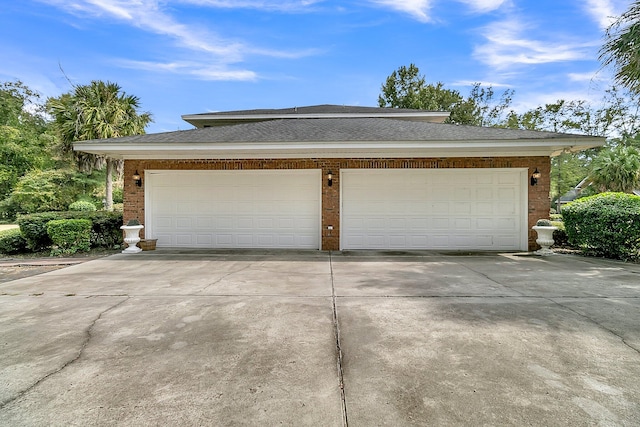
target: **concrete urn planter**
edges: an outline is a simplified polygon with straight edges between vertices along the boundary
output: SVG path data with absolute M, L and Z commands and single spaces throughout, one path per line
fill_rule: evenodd
M 124 242 L 129 246 L 121 252 L 123 253 L 137 253 L 142 251 L 142 249 L 135 245 L 141 240 L 139 234 L 140 230 L 145 227 L 142 225 L 124 225 L 120 227 L 125 233 Z
M 536 243 L 541 246 L 541 249 L 535 252 L 535 254 L 543 256 L 552 255 L 555 253 L 549 248 L 555 243 L 553 237 L 553 232 L 559 228 L 552 226 L 536 225 L 531 228 L 536 231 L 538 236 Z

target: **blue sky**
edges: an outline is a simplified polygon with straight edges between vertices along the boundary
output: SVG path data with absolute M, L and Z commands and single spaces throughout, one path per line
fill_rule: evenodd
M 632 0 L 178 0 L 173 1 L 143 0 L 4 0 L 0 12 L 0 81 L 20 80 L 45 96 L 57 96 L 72 89 L 60 66 L 73 84 L 85 84 L 97 79 L 118 82 L 127 93 L 139 96 L 144 110 L 153 113 L 155 122 L 147 128 L 148 133 L 191 128 L 179 116 L 200 112 L 260 108 L 277 108 L 321 104 L 376 106 L 382 83 L 391 72 L 403 65 L 416 64 L 429 82 L 438 82 L 467 96 L 473 81 L 493 86 L 495 90 L 515 89 L 514 108 L 520 112 L 558 99 L 598 101 L 611 82 L 609 70 L 602 70 L 597 58 L 606 26 L 630 5 Z

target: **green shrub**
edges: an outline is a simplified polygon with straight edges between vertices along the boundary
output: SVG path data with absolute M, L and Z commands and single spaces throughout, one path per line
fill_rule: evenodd
M 551 220 L 551 225 L 557 227 L 557 230 L 553 230 L 554 247 L 568 247 L 570 246 L 567 234 L 565 228 L 564 222 L 555 220 Z
M 91 243 L 92 247 L 112 248 L 121 246 L 123 242 L 122 230 L 120 229 L 123 219 L 123 212 L 116 212 L 98 211 L 89 214 L 87 219 L 92 220 Z
M 46 230 L 46 226 L 49 221 L 58 219 L 62 219 L 60 212 L 46 212 L 44 213 L 34 214 L 19 216 L 17 222 L 30 250 L 36 252 L 47 248 L 51 246 L 52 242 Z
M 69 208 L 68 206 L 69 211 L 95 211 L 97 210 L 94 204 L 90 202 L 80 200 L 82 201 L 77 201 L 69 205 Z
M 61 220 L 53 220 L 47 223 L 47 233 L 55 246 L 52 251 L 52 255 L 65 254 L 73 254 L 77 252 L 87 252 L 90 248 L 90 241 L 92 225 L 91 221 L 84 219 L 65 219 Z
M 566 232 L 570 243 L 578 247 L 587 255 L 600 256 L 617 259 L 627 260 L 640 258 L 640 196 L 623 193 L 603 193 L 579 199 L 566 205 L 562 211 Z
M 33 251 L 39 251 L 50 247 L 53 243 L 46 230 L 46 225 L 50 220 L 71 219 L 87 219 L 92 223 L 91 236 L 91 247 L 113 248 L 122 244 L 122 232 L 120 229 L 122 222 L 122 212 L 92 211 L 71 211 L 67 212 L 53 212 L 41 213 L 19 216 L 18 223 L 30 249 Z
M 0 253 L 5 254 L 15 254 L 25 252 L 27 251 L 27 243 L 21 232 L 19 228 L 11 229 L 0 231 Z

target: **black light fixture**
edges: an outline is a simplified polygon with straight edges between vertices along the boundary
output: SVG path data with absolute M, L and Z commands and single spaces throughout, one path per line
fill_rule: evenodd
M 533 173 L 530 178 L 531 186 L 533 186 L 537 185 L 538 180 L 541 176 L 541 174 L 537 168 L 537 166 L 535 170 Z
M 327 183 L 331 188 L 332 184 L 333 175 L 332 171 L 329 171 L 327 175 Z
M 136 186 L 141 187 L 142 185 L 142 180 L 140 175 L 137 170 L 136 170 L 133 176 L 133 179 Z

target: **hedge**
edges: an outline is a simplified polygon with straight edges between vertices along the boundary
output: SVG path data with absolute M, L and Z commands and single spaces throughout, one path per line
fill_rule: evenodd
M 27 251 L 27 243 L 24 237 L 21 232 L 18 228 L 11 229 L 0 231 L 0 253 L 9 255 L 14 254 L 22 253 Z
M 92 224 L 90 235 L 90 241 L 91 247 L 97 247 L 112 248 L 122 244 L 122 234 L 120 227 L 122 224 L 122 212 L 93 211 L 68 211 L 66 212 L 49 212 L 32 214 L 19 216 L 17 222 L 30 250 L 35 251 L 39 251 L 50 247 L 53 243 L 50 237 L 47 233 L 46 226 L 49 221 L 64 219 L 88 219 Z
M 63 219 L 61 220 L 52 220 L 47 223 L 47 233 L 50 237 L 54 245 L 54 249 L 52 251 L 52 255 L 67 254 L 73 254 L 77 252 L 85 252 L 89 250 L 91 245 L 90 238 L 91 236 L 92 222 L 86 219 Z
M 640 196 L 623 193 L 603 193 L 577 200 L 566 205 L 562 211 L 566 232 L 570 243 L 580 248 L 586 255 L 599 256 L 616 259 L 631 260 L 640 258 Z

